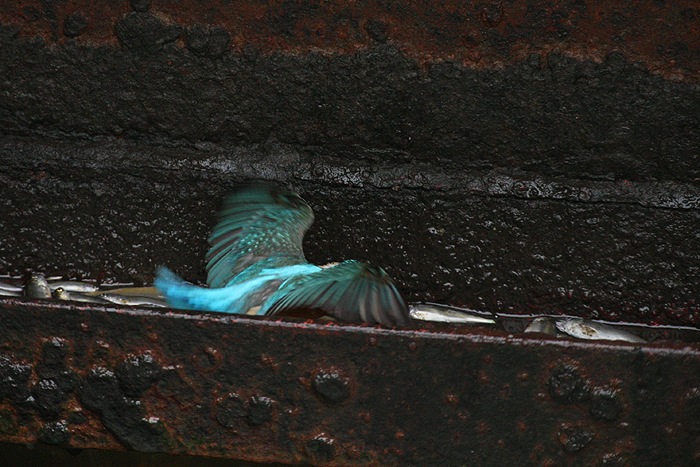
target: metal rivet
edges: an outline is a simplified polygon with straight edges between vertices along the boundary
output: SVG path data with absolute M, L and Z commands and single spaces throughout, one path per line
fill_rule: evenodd
M 330 462 L 335 456 L 335 440 L 331 437 L 324 433 L 320 433 L 306 443 L 305 449 L 308 456 L 317 462 Z
M 247 419 L 251 425 L 260 425 L 272 418 L 272 410 L 273 400 L 267 397 L 261 396 L 255 396 L 250 399 L 249 403 Z
M 578 427 L 563 425 L 558 432 L 558 439 L 563 446 L 565 451 L 570 452 L 575 452 L 579 451 L 589 444 L 594 439 L 594 433 Z
M 618 418 L 623 409 L 622 403 L 616 391 L 607 389 L 597 389 L 592 393 L 591 398 L 590 413 L 594 419 L 608 421 L 613 421 Z
M 565 365 L 555 370 L 548 381 L 549 391 L 552 398 L 557 401 L 567 404 L 579 401 L 584 400 L 587 395 L 587 388 L 585 382 L 576 369 L 568 365 Z
M 324 401 L 335 404 L 340 403 L 346 400 L 350 397 L 350 380 L 334 368 L 329 370 L 319 370 L 312 380 L 312 386 L 314 390 Z
M 228 428 L 231 428 L 237 426 L 243 418 L 247 416 L 247 412 L 244 401 L 236 394 L 230 394 L 217 404 L 215 417 L 217 421 L 222 425 Z

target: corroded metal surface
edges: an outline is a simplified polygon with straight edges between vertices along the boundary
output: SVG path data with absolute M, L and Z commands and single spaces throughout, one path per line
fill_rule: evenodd
M 491 67 L 525 59 L 532 53 L 562 52 L 586 59 L 600 60 L 612 51 L 620 51 L 634 61 L 642 61 L 650 70 L 675 78 L 700 77 L 697 56 L 700 45 L 700 9 L 694 0 L 615 3 L 599 0 L 574 1 L 552 0 L 462 2 L 455 0 L 440 2 L 404 2 L 362 1 L 298 2 L 288 1 L 260 2 L 247 0 L 232 2 L 166 2 L 142 0 L 111 2 L 60 2 L 25 0 L 6 4 L 0 9 L 1 21 L 17 27 L 24 36 L 39 36 L 52 43 L 109 44 L 138 45 L 143 43 L 137 36 L 147 36 L 157 42 L 178 42 L 203 55 L 220 56 L 228 47 L 238 51 L 254 49 L 264 53 L 279 51 L 305 53 L 314 50 L 345 53 L 387 42 L 395 44 L 411 56 L 425 62 L 452 60 L 480 67 Z
M 259 178 L 276 181 L 298 190 L 316 212 L 316 220 L 305 239 L 304 249 L 310 261 L 320 264 L 352 258 L 385 267 L 409 301 L 433 301 L 500 313 L 559 313 L 619 321 L 700 326 L 700 229 L 700 188 L 692 183 L 649 181 L 596 181 L 494 170 L 472 170 L 426 164 L 351 162 L 281 144 L 260 148 L 162 148 L 119 142 L 40 141 L 6 137 L 0 147 L 0 182 L 5 191 L 0 202 L 0 273 L 22 275 L 29 269 L 53 275 L 151 283 L 156 266 L 167 265 L 191 281 L 205 280 L 203 261 L 220 202 L 238 181 Z M 676 166 L 680 177 L 700 176 L 700 164 Z
M 527 339 L 496 331 L 396 331 L 354 326 L 328 325 L 100 307 L 90 308 L 8 299 L 0 302 L 0 441 L 19 443 L 41 442 L 72 447 L 94 447 L 202 455 L 262 461 L 303 462 L 315 464 L 488 465 L 598 465 L 689 465 L 700 458 L 700 348 L 695 344 L 662 342 L 652 345 L 619 344 Z
M 700 39 L 697 2 L 528 1 L 524 2 L 210 2 L 137 0 L 113 2 L 25 0 L 0 4 L 0 185 L 0 274 L 38 269 L 86 277 L 144 281 L 157 264 L 167 263 L 194 280 L 201 274 L 205 241 L 220 199 L 236 180 L 262 178 L 293 185 L 315 206 L 318 222 L 307 241 L 310 259 L 321 262 L 351 257 L 385 265 L 411 299 L 430 299 L 495 311 L 568 313 L 656 323 L 698 324 L 699 197 L 697 140 L 700 127 Z M 700 460 L 700 349 L 696 344 L 660 342 L 643 347 L 528 339 L 497 332 L 388 331 L 364 327 L 281 322 L 4 300 L 0 304 L 0 441 L 190 454 L 253 460 L 322 464 L 689 465 Z

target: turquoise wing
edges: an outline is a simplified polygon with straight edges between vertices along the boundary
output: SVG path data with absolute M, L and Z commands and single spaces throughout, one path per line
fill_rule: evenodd
M 207 282 L 211 288 L 223 287 L 235 276 L 259 261 L 275 256 L 286 265 L 306 263 L 302 247 L 303 236 L 313 222 L 313 211 L 299 195 L 283 187 L 260 183 L 245 185 L 237 190 L 226 199 L 220 213 L 220 219 L 209 237 L 211 247 L 206 256 Z
M 285 311 L 300 310 L 320 310 L 343 321 L 360 322 L 390 326 L 406 326 L 410 321 L 408 307 L 392 280 L 384 270 L 356 261 L 350 260 L 317 272 L 293 279 L 284 284 L 266 303 L 261 313 L 272 315 Z

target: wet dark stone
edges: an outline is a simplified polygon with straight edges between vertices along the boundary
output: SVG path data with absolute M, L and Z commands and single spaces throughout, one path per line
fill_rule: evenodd
M 606 421 L 614 421 L 619 417 L 623 409 L 622 401 L 616 391 L 604 389 L 597 389 L 591 394 L 590 407 L 590 413 L 594 419 Z
M 0 399 L 5 398 L 12 402 L 17 403 L 25 401 L 29 395 L 29 390 L 27 386 L 33 368 L 27 364 L 17 363 L 5 356 L 0 356 Z
M 67 425 L 65 421 L 56 421 L 45 424 L 41 429 L 39 433 L 39 440 L 45 443 L 55 445 L 62 445 L 68 443 L 71 435 Z
M 252 425 L 260 425 L 271 419 L 273 402 L 270 398 L 262 396 L 255 396 L 249 401 L 247 421 Z
M 548 385 L 550 394 L 553 399 L 559 402 L 567 404 L 584 400 L 588 394 L 587 385 L 576 369 L 570 366 L 566 365 L 555 370 L 548 381 Z
M 559 440 L 563 446 L 565 451 L 570 452 L 575 452 L 579 451 L 589 444 L 594 439 L 594 433 L 580 428 L 572 427 L 563 427 L 559 432 Z
M 138 54 L 151 54 L 157 52 L 165 45 L 173 42 L 179 38 L 182 32 L 180 27 L 176 25 L 168 25 L 157 18 L 147 13 L 131 13 L 121 20 L 116 25 L 116 31 L 118 39 L 122 46 Z
M 137 356 L 131 356 L 119 365 L 115 370 L 115 374 L 125 395 L 132 397 L 138 397 L 158 380 L 162 371 L 160 366 L 149 353 Z
M 332 404 L 340 403 L 348 399 L 350 395 L 350 389 L 349 378 L 342 376 L 337 370 L 329 370 L 331 371 L 322 370 L 315 375 L 312 381 L 312 386 L 316 393 L 325 401 Z
M 242 420 L 247 416 L 248 412 L 243 401 L 237 394 L 231 394 L 217 404 L 215 411 L 216 420 L 222 425 L 228 428 L 232 428 L 239 425 Z
M 207 28 L 197 25 L 187 30 L 186 35 L 186 42 L 188 49 L 196 55 L 213 59 L 221 57 L 227 51 L 230 40 L 230 35 L 226 30 L 219 28 Z
M 319 434 L 307 442 L 305 448 L 306 454 L 315 462 L 329 462 L 335 458 L 335 440 L 324 434 Z
M 82 14 L 78 12 L 74 12 L 67 17 L 64 22 L 63 29 L 64 35 L 67 37 L 76 37 L 82 34 L 88 25 L 88 21 L 86 17 Z

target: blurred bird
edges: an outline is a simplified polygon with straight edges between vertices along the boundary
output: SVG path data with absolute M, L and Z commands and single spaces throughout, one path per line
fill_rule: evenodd
M 165 267 L 159 269 L 154 285 L 162 292 L 170 306 L 183 309 L 203 310 L 235 314 L 274 315 L 283 312 L 306 310 L 320 311 L 343 321 L 375 323 L 391 326 L 407 325 L 410 320 L 407 305 L 391 279 L 383 269 L 353 260 L 321 266 L 311 264 L 305 259 L 302 247 L 303 236 L 313 222 L 314 217 L 312 209 L 299 195 L 282 187 L 266 184 L 250 184 L 241 187 L 226 199 L 220 214 L 220 219 L 209 238 L 211 247 L 206 256 L 207 283 L 210 288 L 201 287 L 185 282 Z

